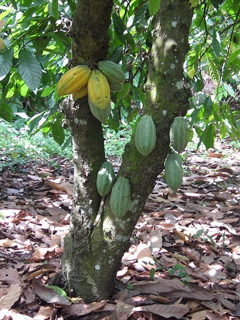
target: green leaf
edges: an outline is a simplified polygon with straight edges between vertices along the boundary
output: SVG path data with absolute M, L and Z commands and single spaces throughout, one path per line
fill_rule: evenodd
M 17 5 L 15 0 L 10 0 L 10 1 L 13 6 L 16 11 L 17 9 Z
M 192 67 L 188 69 L 188 75 L 190 79 L 193 79 L 194 76 L 196 71 L 194 65 Z
M 239 0 L 234 0 L 232 6 L 233 9 L 236 13 L 239 9 Z
M 123 85 L 123 89 L 119 92 L 118 91 L 117 96 L 118 100 L 120 100 L 127 96 L 129 92 L 130 88 L 130 83 L 126 83 Z
M 235 95 L 236 95 L 234 90 L 233 90 L 232 86 L 231 86 L 228 84 L 224 83 L 224 85 L 223 85 L 225 89 L 230 96 L 235 97 Z
M 215 29 L 213 33 L 213 38 L 212 43 L 213 51 L 216 57 L 219 57 L 221 50 L 221 40 L 219 34 Z
M 194 238 L 198 238 L 201 237 L 204 232 L 204 231 L 205 230 L 201 229 L 197 231 L 196 234 L 193 235 Z
M 133 37 L 130 33 L 126 33 L 125 35 L 124 33 L 124 38 L 127 44 L 128 43 L 132 49 L 133 52 L 135 52 L 135 42 Z
M 212 102 L 211 97 L 207 97 L 204 103 L 205 115 L 208 119 L 212 114 L 213 110 L 212 106 Z
M 112 16 L 114 28 L 117 35 L 120 41 L 122 39 L 123 33 L 124 33 L 126 29 L 124 24 L 121 18 L 115 13 L 114 12 Z
M 12 8 L 11 6 L 10 9 L 9 9 L 5 11 L 0 14 L 0 20 L 1 20 L 6 17 L 9 13 L 11 13 L 13 9 Z
M 1 219 L 5 219 L 5 215 L 1 212 L 0 213 L 0 217 Z
M 215 8 L 218 9 L 218 7 L 226 0 L 211 0 L 212 3 Z
M 199 0 L 190 0 L 189 2 L 191 3 L 191 7 L 196 7 L 198 4 Z
M 8 74 L 12 66 L 13 60 L 13 49 L 10 49 L 4 52 L 5 53 L 0 54 L 0 76 L 1 80 Z
M 206 148 L 206 149 L 213 148 L 214 146 L 214 141 L 216 136 L 215 127 L 214 128 L 213 124 L 209 124 L 204 131 L 202 136 L 201 139 L 201 140 L 204 144 Z
M 214 61 L 212 59 L 208 58 L 207 63 L 208 61 L 208 66 L 210 75 L 214 83 L 217 85 L 220 83 L 220 73 L 218 68 Z
M 226 99 L 227 95 L 228 95 L 226 90 L 224 86 L 218 86 L 216 90 L 216 96 L 218 101 L 221 101 L 223 98 L 224 96 Z
M 12 122 L 13 118 L 13 114 L 12 110 L 10 106 L 4 102 L 2 103 L 0 103 L 0 117 L 9 122 Z
M 156 273 L 156 272 L 154 268 L 153 267 L 150 271 L 150 278 L 152 281 L 154 277 Z
M 148 7 L 148 2 L 146 2 L 144 3 L 136 9 L 136 10 L 133 21 L 132 25 L 134 26 L 135 25 L 141 20 L 145 18 L 147 9 Z
M 49 3 L 49 14 L 55 18 L 57 20 L 59 17 L 58 4 L 58 0 L 50 0 Z
M 62 145 L 64 141 L 65 137 L 65 135 L 64 130 L 60 121 L 58 120 L 57 120 L 53 123 L 52 128 L 52 132 L 54 140 L 60 145 Z
M 123 53 L 123 46 L 118 46 L 120 47 L 116 48 L 109 58 L 109 60 L 110 60 L 118 64 L 121 61 Z
M 47 97 L 48 96 L 54 91 L 55 87 L 51 86 L 47 87 L 45 87 L 41 95 L 41 97 Z
M 237 50 L 233 53 L 229 55 L 227 62 L 227 66 L 236 60 L 240 54 L 240 49 Z
M 65 291 L 61 288 L 57 286 L 56 286 L 51 285 L 47 287 L 51 289 L 52 289 L 60 296 L 67 297 L 67 295 Z
M 19 72 L 22 78 L 28 87 L 33 91 L 38 88 L 38 87 L 40 83 L 42 74 L 42 70 L 41 66 L 39 62 L 28 50 L 24 49 L 20 51 L 19 58 L 19 67 L 18 65 Z
M 148 7 L 150 15 L 151 16 L 155 15 L 158 11 L 160 6 L 160 0 L 149 0 L 149 3 Z

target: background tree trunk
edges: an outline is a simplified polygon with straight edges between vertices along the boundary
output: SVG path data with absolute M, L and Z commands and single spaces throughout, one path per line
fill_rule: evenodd
M 153 36 L 153 44 L 149 60 L 148 75 L 146 86 L 146 104 L 143 111 L 152 116 L 157 128 L 157 144 L 152 153 L 146 157 L 141 156 L 137 151 L 134 145 L 134 137 L 126 147 L 121 167 L 117 176 L 123 176 L 129 179 L 132 192 L 132 205 L 129 211 L 123 219 L 117 219 L 112 215 L 109 204 L 109 196 L 106 200 L 101 218 L 96 226 L 94 224 L 101 201 L 96 189 L 96 175 L 105 158 L 101 123 L 94 118 L 89 110 L 86 98 L 80 100 L 75 103 L 69 102 L 66 107 L 66 114 L 73 138 L 75 181 L 72 213 L 71 218 L 70 233 L 65 237 L 62 265 L 61 282 L 75 295 L 81 296 L 87 300 L 92 301 L 110 298 L 113 292 L 116 273 L 120 266 L 122 256 L 129 247 L 129 239 L 146 201 L 154 186 L 157 177 L 164 167 L 164 161 L 169 151 L 169 128 L 175 116 L 186 114 L 189 96 L 183 85 L 183 64 L 188 47 L 188 37 L 192 14 L 188 0 L 177 0 L 173 1 L 161 0 L 159 12 L 155 18 Z M 108 44 L 108 31 L 112 6 L 112 0 L 80 0 L 73 21 L 72 35 L 73 41 L 73 64 L 88 64 L 93 67 L 97 61 L 106 59 Z

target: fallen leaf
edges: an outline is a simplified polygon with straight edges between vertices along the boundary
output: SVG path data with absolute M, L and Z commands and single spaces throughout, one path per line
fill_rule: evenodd
M 187 305 L 179 304 L 175 305 L 173 304 L 169 305 L 165 305 L 155 304 L 156 305 L 151 305 L 139 307 L 135 307 L 133 310 L 134 312 L 138 311 L 143 312 L 150 312 L 154 314 L 158 315 L 165 318 L 169 318 L 174 317 L 178 319 L 181 319 L 185 314 L 189 312 L 189 309 Z
M 71 305 L 70 307 L 64 308 L 62 310 L 63 314 L 69 316 L 80 316 L 88 314 L 94 311 L 97 311 L 104 307 L 106 303 L 105 299 L 104 301 L 98 302 L 93 302 L 88 304 L 86 303 L 82 303 Z
M 71 304 L 71 302 L 65 297 L 59 295 L 52 289 L 50 289 L 43 284 L 42 283 L 40 280 L 36 280 L 32 282 L 32 284 L 34 287 L 35 292 L 40 298 L 48 303 L 53 304 L 57 304 L 63 306 L 70 306 Z
M 21 286 L 17 284 L 12 284 L 9 289 L 8 293 L 0 299 L 0 309 L 4 309 L 9 310 L 18 300 L 22 292 Z

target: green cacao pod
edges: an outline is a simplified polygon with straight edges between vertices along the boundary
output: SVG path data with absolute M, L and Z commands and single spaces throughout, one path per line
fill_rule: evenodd
M 110 82 L 109 80 L 110 91 L 113 92 L 118 92 L 122 90 L 123 88 L 123 83 L 117 82 Z
M 108 60 L 104 61 L 100 61 L 98 64 L 98 67 L 101 72 L 105 75 L 109 82 L 117 82 L 124 83 L 125 81 L 125 76 L 124 72 L 120 66 L 113 62 Z
M 138 123 L 137 126 L 135 134 L 135 145 L 139 153 L 143 155 L 144 156 L 146 156 L 151 153 L 154 148 L 156 144 L 156 127 L 151 116 L 147 115 L 144 115 Z
M 119 177 L 113 187 L 111 192 L 110 203 L 111 210 L 114 216 L 118 218 L 123 218 L 129 209 L 131 201 L 131 190 L 130 186 L 129 181 L 128 179 L 123 177 Z
M 170 130 L 170 140 L 171 144 L 175 151 L 179 152 L 179 153 L 183 152 L 187 145 L 188 141 L 188 125 L 186 120 L 185 119 L 185 118 L 179 116 L 177 117 L 176 117 L 171 125 Z
M 111 112 L 111 102 L 108 107 L 104 109 L 100 109 L 93 104 L 90 100 L 91 99 L 88 99 L 88 103 L 91 111 L 95 118 L 97 118 L 100 122 L 105 123 L 109 116 L 110 116 Z
M 166 160 L 165 163 L 165 177 L 167 185 L 174 191 L 177 191 L 180 187 L 182 183 L 183 173 L 181 158 L 179 154 L 175 153 L 172 153 L 168 155 Z
M 104 162 L 98 172 L 97 176 L 97 180 L 96 185 L 97 185 L 97 189 L 99 193 L 102 197 L 107 195 L 108 194 L 109 194 L 112 189 L 113 185 L 115 181 L 115 173 L 112 164 L 109 162 Z

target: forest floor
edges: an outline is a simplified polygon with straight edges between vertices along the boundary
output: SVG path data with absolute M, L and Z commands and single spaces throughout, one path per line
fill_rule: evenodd
M 0 320 L 21 320 L 25 319 L 46 320 L 80 319 L 95 320 L 157 320 L 161 319 L 210 320 L 240 319 L 240 190 L 239 186 L 240 164 L 240 151 L 226 143 L 217 143 L 216 149 L 208 152 L 202 150 L 188 151 L 184 163 L 185 177 L 182 187 L 176 192 L 171 191 L 166 185 L 163 174 L 159 176 L 154 189 L 137 224 L 131 239 L 131 247 L 122 259 L 122 266 L 117 275 L 116 284 L 116 293 L 112 300 L 90 303 L 65 297 L 59 289 L 55 291 L 48 286 L 49 281 L 59 269 L 62 252 L 63 239 L 68 230 L 71 203 L 73 172 L 72 163 L 68 160 L 58 157 L 51 162 L 55 167 L 46 163 L 32 162 L 17 166 L 14 170 L 3 169 L 0 178 L 0 254 Z

